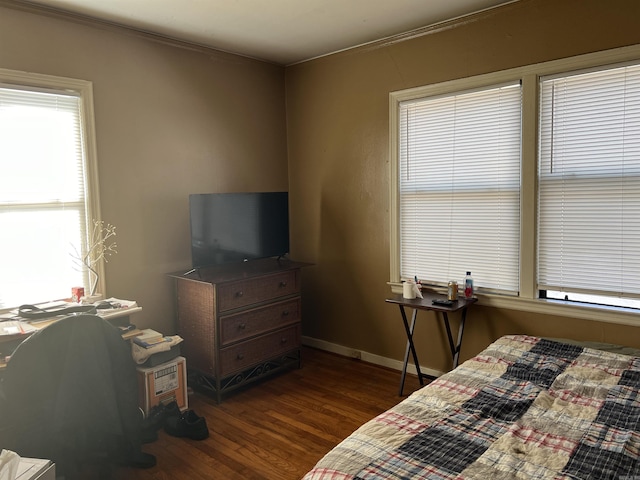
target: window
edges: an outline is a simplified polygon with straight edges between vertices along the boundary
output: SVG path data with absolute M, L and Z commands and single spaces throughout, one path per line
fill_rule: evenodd
M 539 196 L 538 285 L 547 297 L 563 298 L 616 305 L 620 304 L 640 306 L 638 301 L 629 303 L 629 297 L 640 298 L 640 65 L 625 65 L 597 70 L 541 78 L 540 86 L 540 115 Z
M 12 308 L 25 303 L 30 304 L 69 298 L 73 286 L 85 286 L 88 294 L 89 283 L 88 274 L 74 263 L 73 254 L 85 252 L 88 223 L 97 217 L 97 191 L 93 134 L 91 85 L 87 82 L 10 71 L 0 70 L 0 229 L 0 309 Z
M 390 283 L 394 292 L 401 293 L 401 280 L 415 276 L 441 288 L 448 279 L 462 280 L 467 269 L 472 272 L 482 305 L 636 325 L 640 306 L 640 45 L 636 45 L 390 93 Z M 467 108 L 478 108 L 479 117 L 467 116 Z
M 472 91 L 408 101 L 400 103 L 400 150 L 399 163 L 401 277 L 407 278 L 417 277 L 426 284 L 445 285 L 449 279 L 460 280 L 471 270 L 477 283 L 485 289 L 511 293 L 518 293 L 519 239 L 520 222 L 519 215 L 521 104 L 520 84 L 516 83 Z

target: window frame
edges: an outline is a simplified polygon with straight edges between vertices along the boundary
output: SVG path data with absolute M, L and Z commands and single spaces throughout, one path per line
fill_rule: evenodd
M 487 293 L 477 294 L 480 305 L 628 325 L 639 325 L 640 321 L 637 310 L 539 298 L 536 285 L 537 243 L 537 180 L 539 92 L 538 85 L 540 77 L 565 73 L 576 70 L 632 61 L 640 61 L 640 44 L 531 65 L 392 92 L 389 95 L 389 147 L 390 279 L 389 284 L 394 294 L 400 294 L 402 290 L 400 275 L 399 180 L 399 103 L 426 97 L 447 94 L 509 82 L 521 81 L 522 87 L 522 153 L 520 207 L 520 292 L 519 297 Z
M 67 91 L 78 95 L 80 99 L 81 118 L 80 125 L 83 145 L 85 176 L 85 193 L 86 215 L 84 224 L 85 228 L 85 234 L 83 240 L 85 248 L 88 240 L 86 233 L 91 231 L 94 221 L 101 221 L 97 153 L 96 134 L 94 117 L 93 88 L 92 82 L 64 77 L 12 70 L 0 68 L 0 83 L 35 89 L 33 90 L 44 89 L 62 92 Z M 95 267 L 99 275 L 97 291 L 106 292 L 106 285 L 104 271 L 104 262 L 100 261 Z M 0 312 L 14 309 L 0 309 Z M 71 297 L 71 290 L 68 296 Z

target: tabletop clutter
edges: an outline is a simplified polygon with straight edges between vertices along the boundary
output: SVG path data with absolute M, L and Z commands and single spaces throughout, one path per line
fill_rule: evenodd
M 422 291 L 423 286 L 416 275 L 414 279 L 410 279 L 402 281 L 403 290 L 402 294 L 405 299 L 423 298 Z M 463 282 L 463 286 L 460 292 L 466 299 L 473 298 L 475 293 L 474 288 L 474 281 L 470 271 L 467 271 Z M 450 280 L 447 285 L 447 300 L 450 302 L 457 301 L 459 292 L 458 282 L 454 280 Z
M 132 337 L 132 357 L 138 365 L 143 365 L 150 366 L 149 359 L 154 355 L 156 355 L 156 360 L 161 357 L 167 360 L 171 360 L 179 355 L 179 350 L 176 349 L 172 352 L 171 351 L 174 347 L 180 344 L 183 340 L 180 336 L 176 335 L 170 336 L 165 336 L 151 328 L 142 330 L 137 336 Z M 157 355 L 164 352 L 171 352 L 171 353 L 162 355 Z M 155 363 L 158 364 L 157 360 Z

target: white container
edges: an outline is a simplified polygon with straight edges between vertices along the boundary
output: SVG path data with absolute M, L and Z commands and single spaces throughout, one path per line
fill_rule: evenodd
M 416 293 L 415 282 L 411 280 L 410 280 L 403 282 L 403 298 L 408 299 L 415 299 L 416 297 Z
M 101 301 L 104 300 L 104 295 L 100 293 L 97 293 L 93 295 L 88 295 L 81 297 L 81 303 L 84 304 L 93 304 Z

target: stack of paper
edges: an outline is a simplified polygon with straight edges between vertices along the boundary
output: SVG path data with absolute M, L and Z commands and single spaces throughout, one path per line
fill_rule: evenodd
M 4 321 L 0 323 L 0 336 L 21 335 L 31 333 L 37 329 L 28 323 L 20 321 Z
M 133 341 L 137 344 L 146 348 L 149 348 L 155 345 L 166 341 L 164 335 L 152 329 L 148 328 L 141 331 L 141 334 L 133 338 Z

